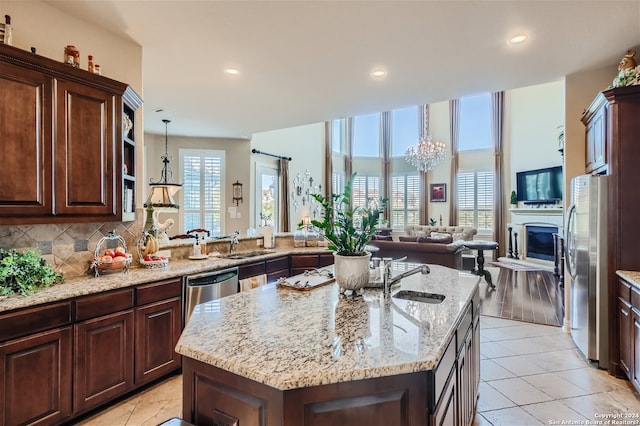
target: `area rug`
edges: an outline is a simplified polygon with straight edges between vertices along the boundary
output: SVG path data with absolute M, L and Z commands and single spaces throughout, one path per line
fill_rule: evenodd
M 487 262 L 487 265 L 492 265 L 498 267 L 512 270 L 517 271 L 538 271 L 543 269 L 538 267 L 520 264 L 513 262 L 504 262 L 496 261 L 494 262 Z

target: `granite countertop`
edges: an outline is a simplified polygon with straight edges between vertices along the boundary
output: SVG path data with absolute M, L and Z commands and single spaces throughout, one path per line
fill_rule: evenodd
M 141 266 L 132 266 L 128 273 L 119 272 L 109 272 L 97 277 L 89 275 L 67 279 L 65 283 L 44 289 L 30 296 L 24 296 L 14 295 L 0 298 L 0 313 L 16 309 L 64 300 L 72 298 L 151 282 L 225 268 L 265 259 L 291 254 L 314 254 L 327 252 L 327 247 L 311 247 L 304 248 L 268 249 L 267 254 L 238 260 L 212 257 L 204 260 L 196 260 L 182 259 L 170 260 L 167 269 L 147 269 Z
M 640 272 L 638 271 L 633 271 L 619 270 L 615 272 L 618 276 L 624 279 L 632 285 L 639 289 L 640 289 Z
M 273 284 L 206 303 L 197 306 L 176 347 L 178 353 L 278 389 L 283 390 L 430 370 L 435 368 L 455 331 L 456 324 L 478 287 L 479 277 L 461 271 L 430 264 L 431 273 L 426 275 L 417 274 L 401 280 L 401 288 L 446 294 L 446 299 L 440 304 L 429 304 L 384 297 L 379 289 L 366 290 L 363 296 L 350 299 L 340 295 L 336 283 L 305 291 L 279 287 Z M 393 295 L 400 288 L 393 288 Z

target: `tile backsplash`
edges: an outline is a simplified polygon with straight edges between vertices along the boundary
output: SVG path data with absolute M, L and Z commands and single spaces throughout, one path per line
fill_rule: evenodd
M 132 222 L 106 222 L 62 224 L 8 225 L 0 225 L 0 248 L 14 248 L 18 250 L 30 248 L 35 248 L 39 249 L 46 261 L 58 271 L 69 277 L 85 275 L 98 243 L 108 232 L 113 231 L 124 238 L 128 251 L 136 256 L 135 251 L 136 240 L 141 234 L 144 223 L 145 212 L 141 210 L 136 214 L 136 220 Z

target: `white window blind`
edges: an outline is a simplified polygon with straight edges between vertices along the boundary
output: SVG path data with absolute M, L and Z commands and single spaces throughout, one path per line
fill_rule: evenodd
M 180 160 L 183 179 L 182 197 L 184 201 L 180 210 L 184 233 L 192 229 L 203 228 L 208 230 L 213 234 L 223 233 L 223 214 L 222 209 L 224 193 L 224 185 L 222 172 L 224 165 L 224 152 L 216 150 L 186 150 L 180 149 Z
M 421 183 L 420 176 L 417 172 L 416 174 L 405 174 L 393 175 L 391 179 L 391 201 L 390 206 L 391 220 L 391 224 L 394 230 L 401 231 L 408 225 L 419 225 L 420 215 L 420 189 Z
M 495 177 L 493 171 L 477 171 L 475 172 L 459 172 L 457 178 L 458 225 L 463 226 L 474 227 L 480 231 L 492 231 L 493 227 L 494 203 L 494 183 Z

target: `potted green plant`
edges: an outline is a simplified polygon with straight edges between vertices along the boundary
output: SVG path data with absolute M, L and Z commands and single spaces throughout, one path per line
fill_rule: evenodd
M 356 293 L 368 283 L 370 253 L 366 251 L 366 247 L 375 233 L 381 212 L 387 204 L 387 199 L 371 200 L 366 207 L 359 206 L 353 207 L 351 198 L 353 182 L 357 173 L 353 173 L 346 184 L 342 194 L 333 194 L 329 197 L 325 197 L 319 194 L 310 194 L 319 203 L 323 210 L 322 220 L 311 220 L 312 225 L 319 229 L 322 234 L 329 242 L 328 248 L 334 251 L 334 273 L 337 281 L 343 293 L 348 290 Z
M 517 206 L 518 203 L 517 198 L 516 191 L 514 190 L 512 190 L 510 197 L 510 204 L 514 206 Z

